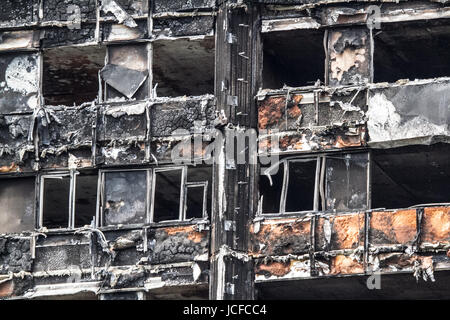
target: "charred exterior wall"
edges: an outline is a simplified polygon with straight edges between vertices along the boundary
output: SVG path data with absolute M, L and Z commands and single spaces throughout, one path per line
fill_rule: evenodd
M 403 79 L 404 74 L 401 69 L 425 54 L 407 46 L 416 38 L 445 56 L 447 48 L 433 38 L 446 39 L 450 11 L 448 3 L 372 1 L 251 1 L 41 0 L 3 1 L 0 10 L 0 204 L 6 208 L 0 215 L 0 298 L 40 299 L 67 296 L 94 299 L 163 299 L 193 297 L 216 299 L 252 299 L 269 297 L 282 283 L 293 298 L 299 283 L 317 283 L 331 290 L 338 279 L 345 286 L 377 273 L 392 279 L 402 274 L 434 283 L 449 272 L 450 211 L 448 195 L 440 191 L 450 173 L 449 142 L 448 78 L 438 75 L 422 79 Z M 246 138 L 237 154 L 227 154 L 242 134 Z M 400 178 L 411 174 L 410 169 L 428 173 L 416 175 L 418 182 Z M 435 195 L 417 192 L 419 185 L 430 186 Z M 270 212 L 264 212 L 268 199 L 274 199 Z M 379 296 L 395 295 L 395 291 L 380 291 Z M 375 82 L 379 79 L 399 79 L 395 82 Z M 441 286 L 433 293 L 439 296 L 445 293 Z M 396 190 L 387 196 L 379 190 Z M 430 70 L 442 69 L 437 61 Z M 389 206 L 398 203 L 409 203 L 404 207 Z M 395 30 L 410 30 L 403 35 Z

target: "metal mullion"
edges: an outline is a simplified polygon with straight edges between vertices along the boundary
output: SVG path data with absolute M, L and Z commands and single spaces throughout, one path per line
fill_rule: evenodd
M 187 168 L 185 165 L 182 169 L 182 173 L 180 190 L 180 194 L 179 213 L 179 221 L 183 221 L 186 219 L 185 214 L 186 213 L 185 206 L 185 197 L 187 193 L 186 191 L 185 193 L 185 188 L 187 180 Z
M 152 170 L 151 193 L 151 199 L 150 218 L 150 222 L 153 223 L 154 221 L 154 206 L 155 194 L 156 178 L 156 174 L 157 170 L 155 169 Z
M 147 223 L 151 223 L 152 221 L 152 211 L 151 213 L 152 204 L 151 200 L 152 196 L 152 189 L 153 191 L 152 185 L 153 177 L 152 175 L 153 171 L 151 168 L 146 170 L 147 172 L 147 181 L 146 186 L 147 184 L 146 197 L 146 221 Z
M 284 214 L 285 212 L 285 208 L 287 195 L 287 191 L 289 180 L 289 162 L 287 161 L 283 161 L 284 172 L 283 173 L 283 183 L 281 197 L 280 210 L 280 214 Z
M 103 183 L 104 181 L 103 176 L 104 172 L 100 170 L 98 174 L 97 185 L 97 193 L 96 216 L 95 227 L 99 227 L 102 226 L 102 219 L 100 216 L 102 213 L 103 209 Z
M 70 172 L 69 191 L 69 220 L 68 227 L 69 229 L 74 228 L 75 222 L 75 203 L 76 183 L 76 178 L 79 173 L 75 170 L 71 170 Z
M 314 196 L 313 211 L 318 212 L 319 210 L 319 196 L 320 190 L 319 192 L 320 186 L 320 182 L 321 162 L 321 158 L 319 155 L 316 159 L 316 168 L 315 177 L 314 192 Z

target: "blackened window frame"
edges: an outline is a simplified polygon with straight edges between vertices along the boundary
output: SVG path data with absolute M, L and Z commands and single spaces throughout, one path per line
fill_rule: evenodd
M 49 230 L 56 231 L 60 231 L 80 229 L 75 227 L 75 216 L 76 184 L 77 176 L 81 174 L 79 170 L 63 170 L 65 171 L 46 172 L 39 174 L 38 178 L 38 190 L 36 193 L 38 197 L 37 213 L 36 224 L 36 229 L 40 229 L 44 227 Z M 69 209 L 67 213 L 68 215 L 68 226 L 65 228 L 47 228 L 44 224 L 44 205 L 45 183 L 45 179 L 59 179 L 65 177 L 69 177 Z M 94 212 L 92 217 L 97 221 L 97 212 Z M 97 181 L 97 194 L 96 196 L 98 204 L 98 178 Z M 95 206 L 98 208 L 98 205 Z
M 353 212 L 371 209 L 371 154 L 370 150 L 349 150 L 345 151 L 336 151 L 316 154 L 292 155 L 286 157 L 270 167 L 264 170 L 259 179 L 269 179 L 267 175 L 271 173 L 274 168 L 278 166 L 278 170 L 283 170 L 283 182 L 279 207 L 279 212 L 274 212 L 264 213 L 262 202 L 258 207 L 257 217 L 264 217 L 303 216 L 308 214 L 321 213 Z M 344 157 L 349 154 L 363 154 L 367 155 L 366 180 L 367 178 L 366 189 L 367 194 L 366 203 L 367 209 L 349 209 L 344 211 L 332 209 L 333 210 L 326 210 L 325 197 L 327 158 Z M 286 209 L 287 190 L 289 186 L 289 162 L 301 162 L 303 161 L 316 161 L 315 184 L 314 189 L 313 210 L 286 212 L 285 207 Z M 264 201 L 262 194 L 259 194 L 259 201 Z
M 131 168 L 127 169 L 123 168 L 111 169 L 100 169 L 98 175 L 99 175 L 97 197 L 96 223 L 96 227 L 101 228 L 106 228 L 117 227 L 117 225 L 104 225 L 105 193 L 105 174 L 110 173 L 119 172 L 142 171 L 147 173 L 146 207 L 146 216 L 145 223 L 133 224 L 122 224 L 128 228 L 141 227 L 148 225 L 155 225 L 169 223 L 178 224 L 195 220 L 204 221 L 202 220 L 208 219 L 208 204 L 207 200 L 208 192 L 208 181 L 188 181 L 187 177 L 188 173 L 188 166 L 184 165 L 179 166 L 173 165 L 166 165 L 168 166 L 141 168 Z M 180 188 L 180 192 L 179 215 L 177 220 L 167 220 L 154 222 L 154 214 L 155 186 L 156 182 L 155 175 L 159 172 L 172 171 L 181 169 L 182 173 Z M 200 187 L 201 185 L 204 189 L 203 194 L 203 200 L 202 217 L 198 218 L 186 219 L 186 213 L 187 209 L 186 205 L 187 197 L 187 189 L 190 187 Z

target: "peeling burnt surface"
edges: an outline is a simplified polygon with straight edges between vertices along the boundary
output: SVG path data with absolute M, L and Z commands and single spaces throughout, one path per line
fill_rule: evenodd
M 154 12 L 157 13 L 163 12 L 182 11 L 189 11 L 195 9 L 210 9 L 215 7 L 215 0 L 196 0 L 185 2 L 187 1 L 167 0 L 157 0 L 152 3 L 154 3 Z
M 143 20 L 137 20 L 137 28 L 130 28 L 121 24 L 105 23 L 101 23 L 102 36 L 104 41 L 115 41 L 128 40 L 143 39 L 148 37 L 148 30 L 147 21 Z
M 355 249 L 364 244 L 364 215 L 358 213 L 339 216 L 322 217 L 318 220 L 316 232 L 316 250 L 319 251 L 341 250 L 346 249 Z
M 29 125 L 32 120 L 32 116 L 2 116 L 0 119 L 0 142 L 1 148 L 0 167 L 2 173 L 24 171 L 30 171 L 31 167 L 28 161 L 33 156 L 28 152 L 33 150 L 33 146 L 28 141 Z M 28 166 L 24 164 L 28 162 Z
M 30 272 L 32 268 L 33 264 L 33 259 L 31 258 L 30 243 L 30 238 L 24 238 L 0 237 L 0 274 L 7 274 L 10 272 L 16 273 L 21 271 Z
M 299 254 L 306 253 L 310 245 L 310 220 L 302 221 L 297 221 L 293 220 L 289 222 L 277 224 L 265 224 L 261 225 L 261 228 L 258 233 L 252 235 L 253 239 L 252 241 L 254 245 L 253 250 L 255 253 L 267 256 L 271 255 L 278 256 L 293 254 Z
M 339 149 L 350 147 L 360 147 L 366 145 L 364 135 L 365 130 L 364 126 L 351 127 L 347 126 L 332 126 L 325 129 L 301 129 L 294 133 L 282 133 L 278 134 L 279 138 L 279 143 L 278 148 L 273 148 L 271 144 L 271 136 L 260 138 L 259 146 L 260 150 L 266 152 L 269 150 L 273 152 L 279 151 L 283 152 L 290 151 L 313 151 Z
M 51 148 L 58 148 L 66 146 L 81 147 L 90 147 L 92 143 L 92 129 L 94 110 L 92 107 L 87 107 L 80 109 L 66 110 L 63 112 L 55 112 L 51 113 L 50 118 L 53 118 L 49 125 L 48 131 L 49 140 L 48 146 Z M 45 140 L 41 139 L 44 145 Z
M 368 28 L 359 28 L 355 27 L 349 30 L 343 29 L 335 29 L 329 36 L 330 63 L 329 84 L 334 85 L 364 84 L 370 82 L 370 38 Z
M 128 14 L 130 15 L 137 16 L 146 16 L 148 13 L 148 1 L 146 0 L 115 0 L 116 4 Z M 114 15 L 113 14 L 109 12 L 105 15 L 103 11 L 103 16 L 110 17 L 114 17 Z
M 214 28 L 214 24 L 215 20 L 213 16 L 196 16 L 192 17 L 175 18 L 169 19 L 167 18 L 163 19 L 155 19 L 153 29 L 153 35 L 157 37 L 165 36 L 166 37 L 191 36 L 208 34 L 212 32 Z
M 371 272 L 390 272 L 399 270 L 412 273 L 414 277 L 434 281 L 434 271 L 448 268 L 447 246 L 450 242 L 449 207 L 430 207 L 426 208 L 366 212 L 335 215 L 319 215 L 315 222 L 314 234 L 308 228 L 304 228 L 301 236 L 297 233 L 296 247 L 302 250 L 275 250 L 275 248 L 291 248 L 293 243 L 290 234 L 298 225 L 299 221 L 292 218 L 280 220 L 267 219 L 253 224 L 251 231 L 255 233 L 251 241 L 256 250 L 252 253 L 256 259 L 255 273 L 260 281 L 273 279 L 306 278 L 313 276 L 338 276 Z M 278 234 L 277 241 L 267 239 L 274 232 Z M 312 226 L 310 220 L 300 222 Z M 314 248 L 310 241 L 314 235 Z
M 261 150 L 272 150 L 272 140 L 271 135 L 276 134 L 279 138 L 279 151 L 306 150 L 324 150 L 338 148 L 357 147 L 364 146 L 366 142 L 365 132 L 366 132 L 365 118 L 367 110 L 366 103 L 366 90 L 354 90 L 336 90 L 330 95 L 324 92 L 318 94 L 317 108 L 314 103 L 314 98 L 312 92 L 300 93 L 292 93 L 288 92 L 284 95 L 273 94 L 267 96 L 263 99 L 258 101 L 258 126 L 261 131 L 270 135 L 260 138 L 259 146 Z
M 393 212 L 384 212 L 380 211 L 372 213 L 370 221 L 371 227 L 369 240 L 372 245 L 400 244 L 411 245 L 416 240 L 417 230 L 417 216 L 416 209 L 409 210 L 404 210 Z
M 440 138 L 445 141 L 450 134 L 450 113 L 448 107 L 448 96 L 443 93 L 450 84 L 446 81 L 435 83 L 414 83 L 370 90 L 368 102 L 368 116 L 369 144 L 375 147 L 382 147 L 386 146 L 393 147 L 409 144 L 407 139 L 414 139 L 418 141 L 422 144 L 430 144 L 434 141 L 439 141 Z M 386 117 L 387 113 L 391 116 Z
M 0 56 L 0 114 L 29 112 L 37 106 L 38 83 L 39 72 L 37 60 L 38 58 L 36 54 L 25 54 L 2 53 Z
M 95 32 L 96 24 L 88 24 L 82 23 L 81 29 L 58 28 L 59 27 L 46 28 L 42 31 L 44 35 L 41 41 L 41 47 L 47 48 L 59 46 L 79 44 L 86 43 L 90 43 L 95 41 Z
M 212 124 L 215 118 L 215 107 L 214 100 L 196 100 L 187 100 L 186 102 L 172 103 L 163 103 L 154 105 L 152 111 L 152 136 L 157 137 L 168 136 L 172 135 L 175 130 L 184 130 L 194 134 L 194 126 L 195 122 L 201 122 L 201 127 L 196 130 L 207 130 L 208 128 L 212 129 Z
M 28 24 L 34 22 L 38 20 L 37 14 L 38 6 L 38 0 L 3 0 L 0 9 L 0 26 L 15 26 Z
M 178 227 L 161 229 L 157 229 L 154 236 L 156 240 L 151 255 L 151 262 L 159 264 L 173 262 L 190 261 L 194 260 L 194 258 L 201 255 L 208 254 L 209 247 L 208 232 L 200 232 L 196 231 L 190 226 L 188 227 Z
M 44 16 L 43 21 L 73 21 L 74 15 L 73 17 L 74 12 L 70 10 L 71 6 L 76 6 L 80 9 L 81 19 L 83 20 L 96 18 L 96 0 L 43 0 L 44 5 L 43 8 Z

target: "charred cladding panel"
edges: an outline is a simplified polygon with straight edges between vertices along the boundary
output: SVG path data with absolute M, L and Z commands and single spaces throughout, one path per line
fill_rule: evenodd
M 0 206 L 1 210 L 0 217 L 0 234 L 5 233 L 18 233 L 22 231 L 30 231 L 34 230 L 35 224 L 34 218 L 35 186 L 35 177 L 30 178 L 0 179 Z
M 72 21 L 90 19 L 96 19 L 96 0 L 65 0 L 61 1 L 53 0 L 43 0 L 44 21 Z
M 30 24 L 38 21 L 37 12 L 39 5 L 39 0 L 2 0 L 0 8 L 0 26 L 14 26 L 21 25 Z
M 11 113 L 30 112 L 37 106 L 38 102 L 37 98 L 38 92 L 39 63 L 37 54 L 19 53 L 2 53 L 0 56 L 0 113 L 4 114 Z
M 163 12 L 184 11 L 189 11 L 195 9 L 210 9 L 215 7 L 215 0 L 197 0 L 189 1 L 167 0 L 155 0 L 154 3 L 154 12 L 157 13 Z

